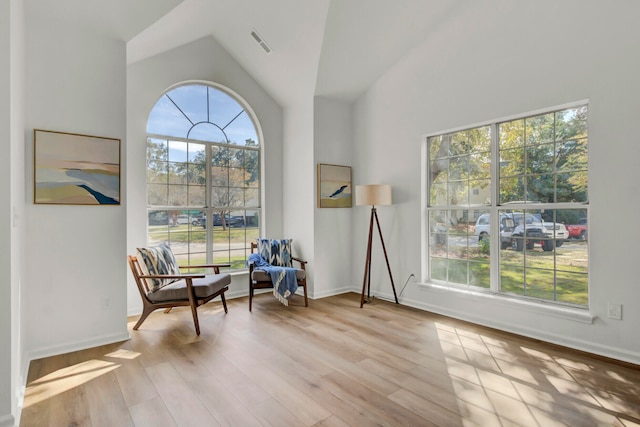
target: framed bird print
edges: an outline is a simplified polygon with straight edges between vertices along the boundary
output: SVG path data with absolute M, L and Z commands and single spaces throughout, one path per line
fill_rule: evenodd
M 317 188 L 318 208 L 348 208 L 352 207 L 352 184 L 351 167 L 336 165 L 319 163 L 318 166 Z

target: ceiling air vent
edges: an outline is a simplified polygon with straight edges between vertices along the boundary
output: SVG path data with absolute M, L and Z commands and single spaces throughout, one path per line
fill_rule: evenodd
M 251 35 L 253 38 L 266 53 L 269 54 L 273 51 L 270 47 L 258 33 L 254 30 L 251 30 Z

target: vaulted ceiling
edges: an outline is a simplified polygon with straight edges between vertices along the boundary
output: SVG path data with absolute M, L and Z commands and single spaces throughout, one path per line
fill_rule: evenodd
M 146 0 L 25 0 L 26 14 L 38 14 L 66 25 L 127 41 L 127 62 L 132 63 L 207 36 L 213 36 L 283 107 L 299 105 L 317 95 L 354 100 L 396 61 L 419 41 L 428 36 L 441 21 L 468 2 L 433 0 Z M 255 30 L 273 50 L 266 55 L 251 35 Z

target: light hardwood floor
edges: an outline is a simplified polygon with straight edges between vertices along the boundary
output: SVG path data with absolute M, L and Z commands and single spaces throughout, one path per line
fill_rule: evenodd
M 302 299 L 296 296 L 289 307 L 284 307 L 268 293 L 254 298 L 253 314 L 248 311 L 247 297 L 229 301 L 229 312 L 226 316 L 219 301 L 210 302 L 199 310 L 202 336 L 195 336 L 189 308 L 174 309 L 171 313 L 154 312 L 138 331 L 131 331 L 131 340 L 31 362 L 20 426 L 253 426 L 599 426 L 640 426 L 640 367 L 620 363 L 379 300 L 359 308 L 359 295 L 349 294 L 311 301 L 309 308 L 301 307 Z M 136 319 L 130 318 L 129 329 Z

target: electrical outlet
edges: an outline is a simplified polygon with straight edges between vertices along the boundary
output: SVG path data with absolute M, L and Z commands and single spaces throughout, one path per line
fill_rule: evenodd
M 608 306 L 608 318 L 612 319 L 621 320 L 622 318 L 622 305 L 620 304 L 615 304 L 609 303 Z

